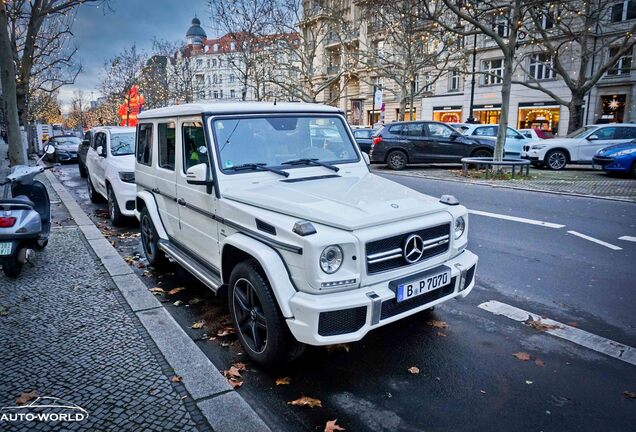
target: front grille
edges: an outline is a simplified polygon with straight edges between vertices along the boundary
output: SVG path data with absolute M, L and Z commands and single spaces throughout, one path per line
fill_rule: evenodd
M 445 224 L 413 232 L 409 232 L 391 237 L 370 242 L 366 244 L 367 267 L 367 273 L 372 274 L 395 269 L 406 266 L 411 264 L 404 257 L 403 250 L 406 239 L 413 234 L 419 235 L 425 243 L 425 249 L 421 257 L 417 263 L 443 253 L 448 250 L 450 242 L 450 223 Z
M 399 303 L 394 299 L 383 301 L 381 309 L 381 319 L 386 319 L 423 305 L 441 298 L 453 293 L 455 287 L 456 277 L 453 277 L 448 285 L 427 293 Z
M 615 159 L 611 157 L 598 156 L 594 156 L 594 161 L 599 162 L 606 162 L 608 163 L 613 161 Z
M 360 329 L 366 323 L 367 307 L 362 305 L 361 307 L 320 313 L 318 328 L 318 334 L 322 336 L 329 336 L 352 333 Z
M 523 150 L 527 152 L 528 151 L 530 150 L 530 146 L 525 146 L 524 145 Z

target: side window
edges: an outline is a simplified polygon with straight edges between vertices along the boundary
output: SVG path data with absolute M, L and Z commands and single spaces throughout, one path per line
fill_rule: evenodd
M 600 140 L 608 140 L 615 139 L 615 135 L 616 131 L 619 128 L 613 127 L 608 127 L 604 128 L 600 128 L 594 133 L 593 134 L 597 135 Z
M 140 124 L 138 128 L 137 143 L 137 161 L 141 164 L 147 165 L 151 165 L 152 161 L 152 124 Z
M 159 167 L 173 171 L 175 168 L 175 145 L 176 131 L 174 122 L 167 123 L 158 123 L 158 145 Z
M 186 172 L 188 168 L 201 163 L 209 164 L 209 160 L 205 140 L 203 127 L 201 122 L 184 122 L 182 126 L 183 160 L 183 171 Z
M 405 123 L 401 133 L 404 135 L 412 137 L 419 137 L 424 136 L 423 124 L 421 123 Z
M 93 144 L 93 148 L 96 149 L 101 146 L 102 147 L 104 152 L 106 152 L 107 151 L 106 146 L 107 142 L 105 133 L 101 132 L 96 134 Z
M 397 124 L 399 125 L 394 125 L 390 127 L 389 128 L 389 132 L 393 134 L 399 135 L 402 134 L 403 124 Z
M 513 138 L 522 139 L 523 137 L 513 129 L 509 127 L 508 126 L 506 136 L 509 137 Z
M 488 126 L 484 127 L 479 127 L 474 130 L 473 135 L 482 136 L 496 137 L 497 135 L 497 127 L 495 126 Z
M 615 134 L 614 139 L 635 139 L 636 137 L 636 127 L 617 127 L 616 130 Z
M 89 131 L 87 131 L 84 136 L 83 140 L 86 141 L 88 141 L 90 143 L 91 136 L 91 132 Z
M 94 137 L 92 141 L 91 142 L 90 147 L 95 150 L 97 149 L 98 143 L 97 143 L 99 135 L 102 135 L 99 133 L 97 133 Z
M 428 123 L 429 136 L 435 138 L 449 138 L 452 134 L 453 130 L 449 127 L 441 124 L 435 123 Z

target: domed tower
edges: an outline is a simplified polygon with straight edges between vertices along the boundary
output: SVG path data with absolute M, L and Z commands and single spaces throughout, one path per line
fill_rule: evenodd
M 206 32 L 204 30 L 201 26 L 200 20 L 196 16 L 192 19 L 191 26 L 186 33 L 187 43 L 191 45 L 202 45 L 207 38 Z

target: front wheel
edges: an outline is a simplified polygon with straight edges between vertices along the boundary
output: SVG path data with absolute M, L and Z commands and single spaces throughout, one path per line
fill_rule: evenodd
M 568 161 L 568 156 L 564 151 L 560 150 L 552 150 L 546 154 L 545 159 L 545 163 L 547 168 L 551 170 L 559 170 L 563 169 L 566 165 Z
M 270 368 L 288 363 L 299 357 L 304 349 L 304 345 L 296 341 L 290 332 L 277 304 L 271 288 L 267 280 L 262 274 L 256 260 L 249 260 L 239 263 L 233 270 L 230 277 L 228 295 L 230 313 L 240 341 L 248 356 L 255 362 L 263 366 Z
M 22 268 L 22 264 L 18 261 L 17 257 L 17 253 L 5 258 L 2 262 L 3 271 L 6 276 L 10 278 L 16 278 L 20 275 Z
M 390 169 L 397 170 L 401 170 L 405 168 L 408 162 L 407 155 L 403 151 L 395 150 L 390 152 L 387 156 L 387 164 Z
M 124 216 L 121 212 L 116 197 L 112 188 L 108 186 L 108 210 L 110 218 L 114 226 L 121 226 L 124 221 Z
M 154 267 L 158 267 L 166 263 L 167 260 L 164 253 L 159 248 L 159 237 L 151 217 L 147 209 L 145 207 L 141 212 L 140 218 L 141 236 L 141 241 L 143 249 L 149 264 Z

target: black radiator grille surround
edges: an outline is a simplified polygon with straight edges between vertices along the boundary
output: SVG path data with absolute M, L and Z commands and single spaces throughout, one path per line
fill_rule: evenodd
M 318 334 L 322 336 L 330 336 L 356 332 L 358 330 L 363 327 L 366 322 L 367 310 L 366 305 L 354 308 L 325 312 L 321 312 L 319 316 Z
M 448 242 L 426 250 L 419 262 L 443 253 L 447 251 L 450 245 L 450 223 L 446 223 L 441 225 L 424 229 L 417 231 L 409 232 L 379 240 L 372 241 L 366 244 L 366 256 L 399 248 L 402 249 L 407 237 L 413 234 L 417 234 L 425 241 L 446 235 L 449 235 Z M 402 256 L 398 258 L 371 264 L 367 262 L 367 273 L 372 274 L 395 269 L 410 265 Z
M 400 303 L 398 303 L 396 299 L 387 300 L 382 303 L 380 319 L 386 319 L 423 305 L 446 296 L 453 293 L 454 291 L 456 281 L 456 277 L 453 277 L 450 283 L 443 287 Z

